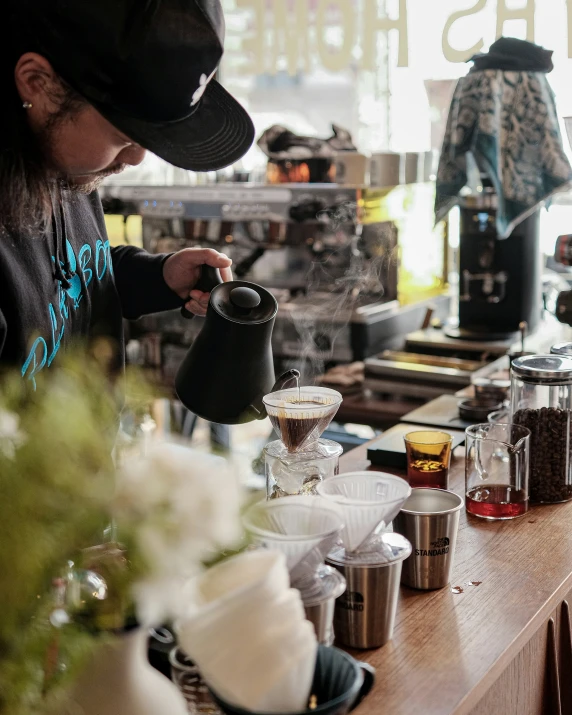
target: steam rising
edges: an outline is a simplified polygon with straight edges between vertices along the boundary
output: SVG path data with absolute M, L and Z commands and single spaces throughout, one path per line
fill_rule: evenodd
M 363 225 L 355 224 L 357 207 L 355 203 L 348 203 L 321 213 L 316 217 L 324 227 L 324 233 L 338 236 L 338 249 L 331 252 L 326 259 L 313 261 L 307 276 L 307 286 L 303 309 L 292 311 L 291 316 L 300 340 L 300 368 L 303 384 L 310 384 L 323 372 L 325 363 L 332 359 L 335 345 L 342 331 L 350 321 L 354 310 L 365 302 L 359 299 L 367 296 L 374 302 L 381 300 L 385 294 L 383 279 L 396 259 L 396 249 L 392 241 L 396 232 L 390 223 L 369 225 L 366 239 Z M 342 277 L 333 276 L 330 268 L 334 258 L 346 253 L 349 263 Z M 317 334 L 327 339 L 330 348 L 322 350 L 315 340 Z M 354 236 L 348 237 L 349 223 L 354 224 Z

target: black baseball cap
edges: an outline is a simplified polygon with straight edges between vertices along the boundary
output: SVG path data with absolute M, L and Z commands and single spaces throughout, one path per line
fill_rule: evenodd
M 249 150 L 254 138 L 253 124 L 246 111 L 214 78 L 223 53 L 225 26 L 220 0 L 21 0 L 14 12 L 13 32 L 17 34 L 19 52 L 36 52 L 44 56 L 67 83 L 87 100 L 112 124 L 131 139 L 173 165 L 193 171 L 209 171 L 223 168 L 239 160 Z

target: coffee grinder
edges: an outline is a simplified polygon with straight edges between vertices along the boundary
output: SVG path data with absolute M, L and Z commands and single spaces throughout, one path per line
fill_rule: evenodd
M 519 324 L 526 323 L 530 332 L 535 331 L 541 317 L 542 295 L 542 260 L 539 241 L 539 211 L 534 212 L 514 229 L 508 238 L 500 239 L 496 229 L 496 218 L 498 198 L 488 177 L 481 175 L 482 190 L 478 194 L 465 197 L 460 204 L 459 295 L 459 326 L 446 331 L 447 336 L 471 340 L 514 340 L 519 329 Z
M 336 599 L 343 593 L 346 587 L 345 579 L 336 569 L 325 565 L 325 558 L 338 539 L 344 523 L 340 511 L 327 501 L 316 496 L 293 496 L 286 499 L 260 502 L 249 509 L 243 519 L 245 527 L 258 547 L 281 551 L 285 554 L 290 574 L 291 586 L 299 590 L 304 606 L 306 618 L 313 623 L 320 644 L 330 646 L 334 642 L 333 617 Z
M 337 412 L 342 401 L 341 393 L 328 388 L 303 386 L 276 391 L 265 396 L 263 400 L 266 411 L 277 434 L 281 439 L 270 442 L 264 449 L 267 492 L 268 499 L 300 494 L 315 494 L 316 485 L 323 480 L 338 474 L 339 458 L 343 451 L 341 444 L 320 437 Z
M 572 326 L 572 289 L 559 292 L 556 300 L 555 311 L 556 318 L 562 323 Z M 572 234 L 566 234 L 558 237 L 555 248 L 554 257 L 555 263 L 570 268 L 572 265 Z M 556 352 L 553 347 L 552 354 L 570 355 L 572 352 L 566 352 L 570 348 L 562 346 L 562 350 Z M 569 275 L 565 273 L 565 277 L 569 279 Z

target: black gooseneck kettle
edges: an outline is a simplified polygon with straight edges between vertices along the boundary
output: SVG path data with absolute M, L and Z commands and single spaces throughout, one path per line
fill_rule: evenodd
M 183 405 L 196 415 L 214 423 L 232 425 L 265 418 L 266 412 L 262 400 L 264 395 L 294 383 L 300 374 L 295 370 L 286 371 L 275 383 L 271 338 L 278 307 L 277 301 L 271 293 L 257 284 L 243 281 L 222 282 L 219 270 L 204 265 L 197 288 L 211 294 L 204 326 L 193 342 L 178 371 L 175 382 L 176 391 Z M 182 312 L 185 317 L 193 317 L 183 308 Z

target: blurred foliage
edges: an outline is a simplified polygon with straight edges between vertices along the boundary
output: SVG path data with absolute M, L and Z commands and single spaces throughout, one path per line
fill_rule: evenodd
M 4 374 L 0 399 L 0 714 L 21 715 L 59 709 L 50 701 L 49 690 L 56 699 L 56 686 L 65 685 L 101 638 L 84 627 L 86 618 L 70 623 L 56 621 L 54 612 L 66 615 L 65 604 L 57 602 L 58 584 L 64 583 L 68 562 L 81 563 L 81 550 L 102 542 L 104 532 L 109 523 L 109 509 L 114 487 L 112 453 L 117 431 L 119 409 L 126 389 L 140 407 L 150 394 L 137 376 L 112 382 L 95 356 L 82 354 L 69 355 L 56 369 L 41 371 L 35 388 L 18 374 Z

